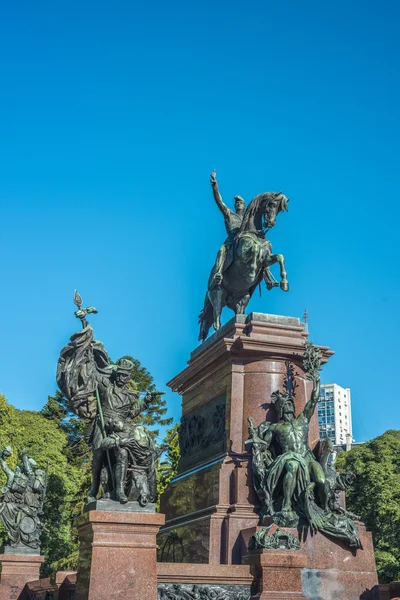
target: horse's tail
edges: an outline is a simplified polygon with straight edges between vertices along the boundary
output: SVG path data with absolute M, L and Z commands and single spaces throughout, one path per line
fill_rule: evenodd
M 203 342 L 207 338 L 208 332 L 213 323 L 213 308 L 209 298 L 208 293 L 206 293 L 203 309 L 201 311 L 199 315 L 198 321 L 200 325 L 200 330 L 198 340 Z

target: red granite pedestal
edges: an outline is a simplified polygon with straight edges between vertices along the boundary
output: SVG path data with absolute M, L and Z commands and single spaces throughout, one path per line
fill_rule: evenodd
M 132 512 L 93 510 L 81 515 L 76 522 L 80 539 L 80 545 L 75 600 L 124 600 L 128 599 L 133 600 L 157 600 L 156 537 L 160 527 L 164 522 L 164 515 L 150 512 Z
M 306 555 L 298 551 L 282 550 L 257 550 L 245 557 L 246 564 L 250 564 L 252 573 L 256 582 L 256 590 L 250 600 L 307 600 L 307 596 L 302 593 L 302 571 L 308 564 L 308 560 Z
M 161 510 L 166 516 L 166 524 L 157 538 L 161 549 L 158 559 L 169 562 L 173 555 L 184 562 L 220 564 L 240 564 L 243 553 L 240 543 L 240 531 L 258 525 L 257 501 L 248 467 L 249 456 L 245 444 L 248 437 L 248 417 L 253 416 L 257 424 L 264 420 L 276 418 L 270 402 L 272 392 L 282 388 L 288 360 L 294 365 L 297 374 L 296 411 L 301 411 L 309 397 L 312 385 L 306 378 L 302 366 L 303 346 L 308 334 L 298 318 L 252 313 L 248 316 L 240 315 L 230 321 L 192 352 L 188 366 L 167 385 L 182 396 L 183 426 L 188 428 L 188 438 L 196 443 L 188 446 L 180 461 L 178 473 L 161 498 Z M 315 413 L 310 425 L 309 444 L 314 447 L 319 438 L 318 421 Z M 322 363 L 326 362 L 333 353 L 326 347 L 321 347 Z
M 1 572 L 0 579 L 0 600 L 19 600 L 23 595 L 23 590 L 28 582 L 39 579 L 39 574 L 41 565 L 44 561 L 44 557 L 37 554 L 10 554 L 6 553 L 0 555 Z
M 362 523 L 357 523 L 358 532 L 362 545 L 362 549 L 352 550 L 344 543 L 319 533 L 312 535 L 308 534 L 301 542 L 301 550 L 262 550 L 250 552 L 243 557 L 243 562 L 252 566 L 252 573 L 258 583 L 257 593 L 251 600 L 268 600 L 277 598 L 286 600 L 286 596 L 270 595 L 279 592 L 291 593 L 288 598 L 319 598 L 325 600 L 379 600 L 378 583 L 372 538 L 371 534 Z M 241 532 L 244 545 L 246 548 L 251 535 L 263 527 L 255 527 Z M 279 527 L 281 531 L 298 536 L 297 529 Z M 272 524 L 270 531 L 271 535 L 279 528 Z M 295 592 L 300 595 L 293 596 Z

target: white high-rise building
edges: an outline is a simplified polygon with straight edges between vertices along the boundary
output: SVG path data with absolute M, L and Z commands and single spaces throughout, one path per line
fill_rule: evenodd
M 321 439 L 328 436 L 335 445 L 343 445 L 352 441 L 351 393 L 350 388 L 344 388 L 334 383 L 332 384 L 322 384 L 320 398 L 318 405 L 318 419 Z

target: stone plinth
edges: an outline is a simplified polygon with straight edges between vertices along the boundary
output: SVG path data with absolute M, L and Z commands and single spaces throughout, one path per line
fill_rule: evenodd
M 95 510 L 86 512 L 76 520 L 80 541 L 79 557 L 75 600 L 124 600 L 128 599 L 133 600 L 157 600 L 156 539 L 160 526 L 164 523 L 164 515 L 157 513 Z
M 39 579 L 39 574 L 41 565 L 44 561 L 44 557 L 37 554 L 10 554 L 8 546 L 7 553 L 0 554 L 1 573 L 0 580 L 0 600 L 17 600 L 22 597 L 23 591 L 27 583 Z
M 274 420 L 275 415 L 270 403 L 271 393 L 282 388 L 286 370 L 286 362 L 291 360 L 297 373 L 296 410 L 301 412 L 310 396 L 312 384 L 306 380 L 302 365 L 303 345 L 308 336 L 303 325 L 298 318 L 253 313 L 247 316 L 239 315 L 230 321 L 192 352 L 188 366 L 167 385 L 182 396 L 182 426 L 180 431 L 181 441 L 184 449 L 176 478 L 170 484 L 161 499 L 161 510 L 166 516 L 166 525 L 158 538 L 161 549 L 159 559 L 171 562 L 173 553 L 185 562 L 223 564 L 241 564 L 240 531 L 258 524 L 257 499 L 253 489 L 251 472 L 248 468 L 249 455 L 245 443 L 248 438 L 248 417 L 253 416 L 257 424 L 264 420 Z M 319 437 L 317 413 L 310 424 L 310 444 L 313 448 Z M 333 353 L 326 347 L 321 347 L 322 363 L 326 362 Z
M 307 600 L 307 596 L 302 593 L 302 571 L 308 564 L 308 560 L 306 554 L 296 550 L 257 550 L 250 553 L 244 557 L 244 562 L 252 566 L 252 573 L 256 582 L 256 590 L 252 597 L 252 600 L 285 600 L 288 598 L 293 598 L 293 600 Z
M 301 550 L 266 550 L 250 552 L 243 557 L 243 562 L 254 566 L 253 576 L 260 581 L 261 590 L 295 592 L 305 594 L 299 597 L 328 600 L 379 600 L 378 583 L 371 533 L 366 531 L 365 526 L 361 523 L 357 523 L 359 535 L 363 549 L 352 550 L 345 543 L 334 540 L 320 533 L 309 535 L 301 540 Z M 280 571 L 276 572 L 275 556 L 298 556 L 299 564 L 295 565 L 282 563 L 279 567 Z M 242 532 L 242 540 L 245 547 L 253 533 L 262 527 L 255 527 Z M 280 527 L 279 530 L 298 536 L 297 529 Z M 264 600 L 271 599 L 279 596 L 260 595 L 255 597 Z M 271 536 L 278 529 L 276 525 L 272 525 L 270 531 Z M 304 564 L 300 567 L 300 572 L 293 570 L 293 566 L 298 567 L 302 560 Z M 281 578 L 283 582 L 283 588 L 277 586 Z M 287 569 L 286 575 L 281 574 Z
M 388 584 L 380 584 L 379 588 L 380 596 L 380 600 L 400 600 L 400 581 L 395 581 Z

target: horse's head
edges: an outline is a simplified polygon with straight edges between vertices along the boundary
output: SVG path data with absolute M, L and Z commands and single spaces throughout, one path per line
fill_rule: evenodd
M 267 229 L 271 229 L 276 223 L 276 218 L 279 213 L 285 210 L 288 211 L 288 205 L 289 199 L 281 192 L 270 192 L 268 196 L 267 202 L 265 203 L 264 218 L 264 227 Z
M 276 222 L 276 217 L 278 213 L 284 210 L 288 211 L 288 203 L 289 199 L 281 192 L 265 192 L 257 196 L 251 201 L 246 210 L 241 227 L 241 231 L 259 231 L 264 228 L 268 230 L 274 226 Z

